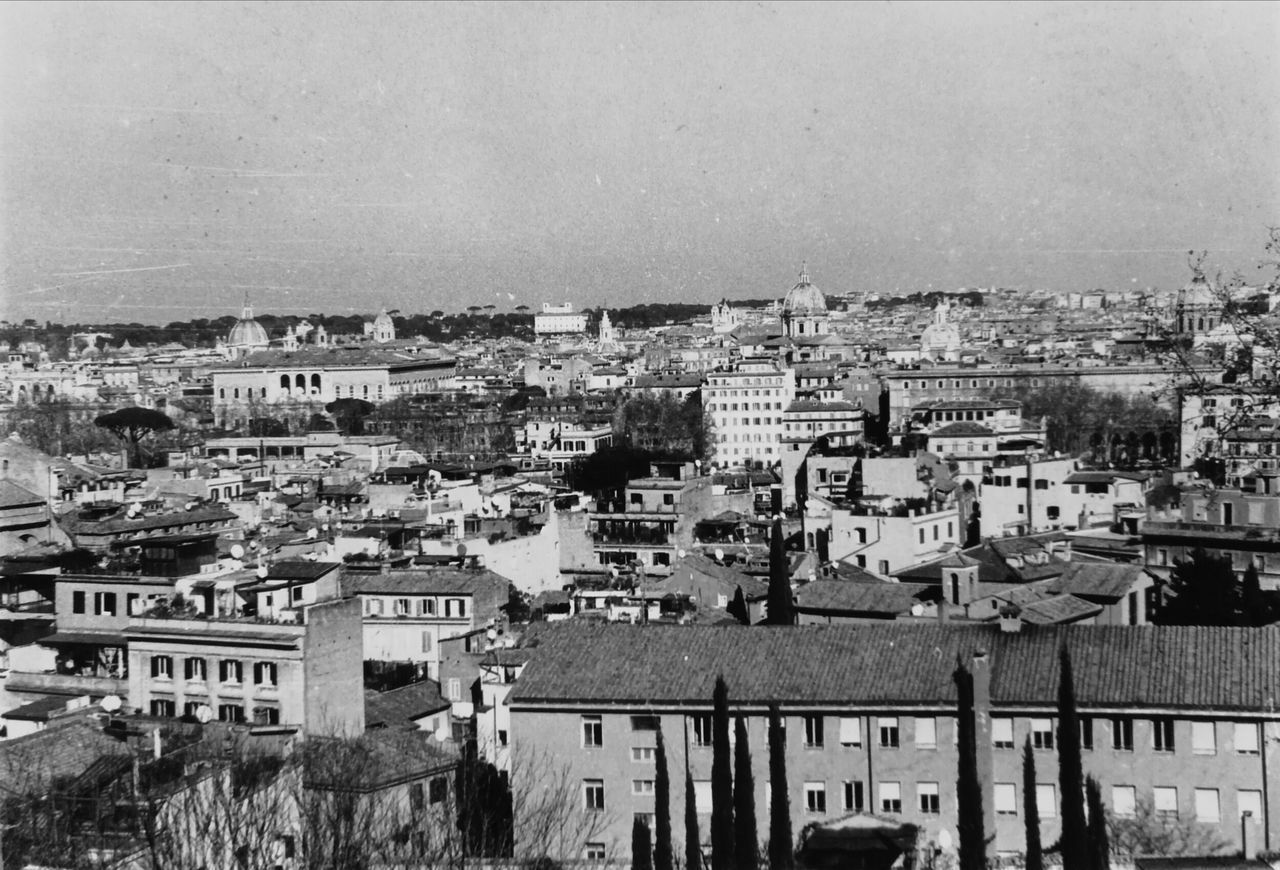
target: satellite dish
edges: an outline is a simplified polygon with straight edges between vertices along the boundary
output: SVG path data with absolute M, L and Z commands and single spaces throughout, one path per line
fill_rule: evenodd
M 250 550 L 254 550 L 256 551 L 259 547 L 259 542 L 255 540 L 255 541 L 250 542 L 249 546 Z
M 260 579 L 265 579 L 269 573 L 269 568 L 264 564 L 258 567 L 256 572 L 256 576 Z
M 490 641 L 495 641 L 498 635 L 496 629 L 490 628 L 486 633 L 486 638 Z
M 202 724 L 206 724 L 212 720 L 213 716 L 213 712 L 209 705 L 203 704 L 196 709 L 195 714 L 196 719 Z
M 940 830 L 937 839 L 938 846 L 944 850 L 949 850 L 952 848 L 953 844 L 952 838 L 948 830 L 944 828 Z
M 326 522 L 321 525 L 322 530 L 327 531 L 329 530 L 329 524 Z
M 100 707 L 105 711 L 109 713 L 115 712 L 121 709 L 122 705 L 121 697 L 111 694 L 104 697 L 100 703 Z
M 610 566 L 610 572 L 611 576 L 616 579 L 619 575 L 619 569 L 615 566 Z
M 677 558 L 681 559 L 685 558 L 688 552 L 682 548 L 677 550 Z
M 467 548 L 465 544 L 459 543 L 456 550 L 457 556 L 464 559 L 467 555 Z
M 315 540 L 318 535 L 318 530 L 314 527 L 312 527 L 307 530 L 306 536 L 308 540 Z
M 714 552 L 715 559 L 718 561 L 724 561 L 725 554 L 722 548 L 717 548 Z
M 231 547 L 230 552 L 233 559 L 242 559 L 245 554 L 245 548 L 240 544 L 236 544 Z
M 447 725 L 441 725 L 434 733 L 435 738 L 440 742 L 444 742 L 450 739 L 451 735 L 451 731 Z
M 137 514 L 139 509 L 137 503 L 131 503 L 127 510 L 127 518 L 134 518 Z
M 924 607 L 918 603 L 911 606 L 910 611 L 911 615 L 915 617 L 919 617 L 923 615 L 924 611 Z

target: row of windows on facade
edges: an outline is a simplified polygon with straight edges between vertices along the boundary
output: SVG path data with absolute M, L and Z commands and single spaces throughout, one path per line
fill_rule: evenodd
M 804 747 L 819 748 L 826 746 L 827 718 L 838 718 L 838 741 L 842 746 L 859 747 L 863 744 L 862 717 L 804 715 Z M 1199 755 L 1217 754 L 1219 722 L 1194 720 L 1190 723 L 1192 752 Z M 1134 749 L 1134 718 L 1114 717 L 1102 721 L 1113 750 L 1130 751 Z M 1258 755 L 1260 746 L 1259 725 L 1253 722 L 1228 723 L 1232 733 L 1232 747 L 1237 754 Z M 1158 752 L 1176 751 L 1175 718 L 1151 718 L 1152 748 Z M 1031 718 L 1028 725 L 1033 749 L 1049 750 L 1055 748 L 1056 724 L 1053 718 Z M 880 748 L 898 748 L 901 744 L 901 718 L 874 716 Z M 991 721 L 992 745 L 998 749 L 1014 749 L 1014 717 L 992 716 Z M 583 748 L 598 748 L 604 745 L 603 716 L 587 714 L 581 718 Z M 916 748 L 937 748 L 937 717 L 913 717 Z M 712 746 L 712 715 L 701 714 L 689 717 L 693 746 L 703 747 Z M 1093 717 L 1080 717 L 1081 745 L 1086 751 L 1094 748 L 1095 723 Z M 655 731 L 659 725 L 657 716 L 630 716 L 631 731 Z M 648 757 L 638 757 L 633 747 L 633 761 L 647 761 Z M 784 718 L 783 731 L 785 740 L 786 722 Z
M 246 715 L 246 709 L 244 705 L 224 703 L 216 706 L 216 714 L 219 721 L 233 723 L 239 723 L 250 721 L 256 724 L 276 725 L 280 723 L 280 713 L 278 707 L 264 705 L 252 706 L 250 714 Z M 177 717 L 177 702 L 172 699 L 157 698 L 150 701 L 149 711 L 152 716 L 170 718 Z M 205 704 L 201 701 L 188 701 L 183 704 L 182 711 L 183 717 L 194 717 Z
M 1218 823 L 1222 821 L 1221 788 L 1191 788 L 1193 817 L 1198 823 Z M 1151 809 L 1158 818 L 1177 819 L 1182 815 L 1178 786 L 1154 786 L 1148 799 Z M 1138 815 L 1138 787 L 1131 785 L 1115 785 L 1111 787 L 1109 809 L 1112 814 L 1122 818 Z M 993 783 L 993 808 L 997 816 L 1016 816 L 1020 814 L 1019 786 L 1014 783 Z M 921 815 L 941 815 L 942 797 L 939 782 L 922 782 L 915 783 L 915 811 Z M 882 781 L 877 784 L 877 811 L 888 814 L 903 814 L 903 783 L 896 781 Z M 866 786 L 861 780 L 845 780 L 840 783 L 841 809 L 845 813 L 866 811 Z M 803 806 L 807 814 L 828 814 L 827 782 L 805 780 Z M 1256 820 L 1262 818 L 1262 791 L 1255 789 L 1235 789 L 1236 818 L 1250 816 Z M 1036 783 L 1037 816 L 1041 821 L 1055 819 L 1058 814 L 1057 785 Z M 599 779 L 584 779 L 582 784 L 583 810 L 602 813 L 606 807 L 605 783 Z M 694 801 L 698 815 L 710 815 L 712 811 L 711 780 L 693 780 Z M 655 779 L 632 779 L 631 795 L 643 797 L 655 795 Z M 770 783 L 765 781 L 763 787 L 765 813 L 769 811 L 772 796 Z M 650 813 L 640 813 L 636 816 L 648 825 Z
M 952 422 L 973 421 L 978 422 L 999 417 L 1008 418 L 1014 418 L 1018 416 L 1013 410 L 1005 409 L 1003 410 L 974 410 L 956 411 L 936 410 L 932 412 L 932 420 L 940 422 Z
M 404 597 L 387 599 L 364 597 L 364 616 L 436 616 L 438 612 L 437 601 L 433 598 L 412 598 Z M 443 617 L 448 618 L 462 618 L 467 616 L 467 599 L 449 598 L 444 600 Z
M 727 390 L 741 389 L 745 387 L 762 386 L 772 386 L 776 387 L 782 385 L 784 381 L 782 376 L 758 377 L 746 377 L 739 375 L 732 377 L 714 377 L 708 379 L 708 385 Z M 753 395 L 760 395 L 757 390 Z M 770 396 L 773 392 L 766 392 Z
M 1015 378 L 989 378 L 985 380 L 985 387 L 994 387 L 998 386 L 1013 387 Z M 979 388 L 983 379 L 970 379 L 968 387 L 972 389 Z M 963 381 L 958 379 L 952 379 L 950 389 L 962 389 Z M 902 390 L 912 390 L 914 381 L 905 379 L 902 383 Z M 919 390 L 930 390 L 929 380 L 919 380 Z M 935 389 L 947 389 L 947 380 L 938 379 Z M 1031 386 L 1036 387 L 1041 386 L 1041 379 L 1035 378 L 1030 381 Z
M 280 379 L 280 388 L 287 394 L 293 394 L 317 396 L 321 394 L 320 377 L 312 374 L 309 394 L 305 376 L 296 375 L 296 385 L 291 386 L 289 375 L 282 375 Z M 363 384 L 359 386 L 360 395 L 368 399 L 372 394 L 378 399 L 384 398 L 384 384 Z M 346 397 L 355 397 L 357 393 L 357 385 L 349 384 L 346 388 Z M 254 387 L 244 387 L 243 398 L 250 399 L 255 398 Z M 242 399 L 242 387 L 233 387 L 230 394 L 233 399 Z M 267 387 L 260 387 L 257 392 L 257 398 L 267 398 Z M 227 388 L 221 387 L 219 391 L 219 399 L 225 400 L 227 396 Z M 338 385 L 334 387 L 336 397 L 342 397 L 343 385 Z
M 742 411 L 777 410 L 781 411 L 784 408 L 781 402 L 761 402 L 750 403 L 744 402 L 740 403 L 734 402 L 721 405 L 713 405 L 709 404 L 706 410 L 709 412 L 719 411 L 732 411 L 736 412 L 740 410 L 740 404 Z
M 218 661 L 218 670 L 219 682 L 232 685 L 242 685 L 244 681 L 244 663 L 238 660 L 224 659 Z M 208 677 L 208 663 L 205 658 L 192 656 L 182 659 L 184 680 L 191 682 L 206 682 Z M 278 669 L 276 662 L 252 662 L 252 671 L 253 683 L 259 686 L 272 687 L 277 685 Z M 169 655 L 153 655 L 150 659 L 150 672 L 153 679 L 174 679 L 174 658 Z

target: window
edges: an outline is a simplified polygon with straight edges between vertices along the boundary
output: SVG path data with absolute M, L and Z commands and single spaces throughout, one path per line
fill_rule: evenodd
M 631 747 L 631 760 L 635 763 L 653 763 L 655 760 L 655 747 Z
M 223 660 L 219 662 L 219 678 L 220 682 L 238 684 L 243 682 L 243 670 L 241 661 L 227 660 Z
M 1113 718 L 1111 722 L 1112 738 L 1112 748 L 1121 751 L 1133 751 L 1133 724 L 1131 719 L 1123 718 Z
M 1010 783 L 995 783 L 993 790 L 995 811 L 997 815 L 1017 815 L 1017 798 L 1015 785 Z
M 150 715 L 160 717 L 174 717 L 176 713 L 176 704 L 174 700 L 170 699 L 154 699 L 150 701 Z
M 410 613 L 410 600 L 407 598 L 399 598 L 394 600 L 394 612 L 396 616 L 408 616 Z
M 824 717 L 820 715 L 807 715 L 804 717 L 805 727 L 805 746 L 808 748 L 821 748 L 824 744 Z
M 1250 814 L 1255 822 L 1261 822 L 1263 817 L 1262 812 L 1262 794 L 1260 790 L 1237 790 L 1237 810 L 1240 817 Z
M 1092 750 L 1094 745 L 1093 742 L 1093 722 L 1092 717 L 1080 717 L 1080 729 L 1081 747 L 1085 750 Z
M 826 795 L 824 782 L 807 781 L 804 785 L 806 811 L 810 813 L 826 813 Z
M 936 719 L 932 717 L 917 717 L 915 721 L 915 740 L 917 748 L 925 748 L 929 749 L 936 748 L 937 743 L 936 732 Z
M 888 560 L 878 560 L 878 567 L 879 573 L 884 575 L 888 575 L 890 571 L 889 564 Z
M 700 815 L 710 815 L 712 810 L 712 792 L 710 780 L 694 780 L 694 799 L 696 812 Z
M 917 792 L 918 806 L 920 814 L 935 815 L 940 813 L 939 783 L 933 782 L 922 782 L 917 784 Z
M 1114 785 L 1111 791 L 1111 809 L 1114 814 L 1121 817 L 1131 817 L 1135 815 L 1136 809 L 1136 787 L 1128 785 Z
M 280 712 L 278 708 L 273 706 L 256 706 L 253 711 L 253 718 L 255 723 L 262 725 L 277 725 L 280 721 Z
M 654 827 L 656 815 L 655 813 L 637 812 L 633 814 L 633 819 L 641 823 L 647 830 L 652 831 Z
M 901 787 L 899 782 L 880 782 L 879 787 L 879 803 L 880 811 L 886 813 L 901 813 L 902 809 L 901 798 Z
M 427 598 L 420 601 L 420 615 L 427 616 L 432 616 L 436 614 L 436 603 L 434 599 Z
M 173 662 L 170 656 L 157 655 L 151 657 L 151 674 L 152 678 L 161 679 L 171 679 L 173 674 Z
M 86 613 L 86 593 L 82 590 L 78 590 L 72 592 L 72 611 L 76 614 L 82 614 Z
M 861 746 L 862 742 L 861 729 L 861 719 L 858 717 L 841 717 L 840 722 L 840 742 L 842 746 L 852 747 Z
M 112 616 L 116 615 L 116 594 L 112 592 L 99 592 L 94 594 L 95 610 L 95 615 L 108 615 Z
M 655 790 L 655 781 L 650 779 L 634 779 L 632 782 L 632 794 L 640 796 L 653 795 Z
M 1153 746 L 1156 752 L 1173 752 L 1175 748 L 1174 723 L 1172 719 L 1166 718 L 1152 719 Z
M 431 631 L 423 631 L 422 633 L 421 642 L 422 652 L 430 652 L 433 644 L 433 637 Z
M 431 804 L 441 803 L 446 799 L 448 790 L 448 781 L 446 777 L 436 777 L 429 781 L 428 790 L 428 799 Z
M 1233 742 L 1235 751 L 1240 754 L 1247 754 L 1254 755 L 1259 754 L 1259 746 L 1258 725 L 1254 723 L 1234 723 L 1234 734 Z
M 1192 749 L 1194 754 L 1201 755 L 1211 755 L 1216 754 L 1216 743 L 1215 724 L 1211 722 L 1192 722 Z
M 878 721 L 879 727 L 879 744 L 881 747 L 896 748 L 900 746 L 899 733 L 899 725 L 897 717 L 880 717 Z
M 410 803 L 412 810 L 421 810 L 425 803 L 424 789 L 421 783 L 412 783 L 409 790 Z
M 582 853 L 583 860 L 600 862 L 606 860 L 606 846 L 602 843 L 586 843 L 583 848 Z
M 583 794 L 584 810 L 590 812 L 603 812 L 605 808 L 605 793 L 603 780 L 595 779 L 588 779 L 583 781 Z
M 842 783 L 843 799 L 843 810 L 847 812 L 862 812 L 864 808 L 864 783 L 860 781 L 846 781 Z
M 1031 733 L 1033 749 L 1052 749 L 1054 744 L 1054 736 L 1053 721 L 1049 719 L 1032 719 L 1031 720 Z
M 1153 802 L 1152 807 L 1157 817 L 1174 818 L 1178 817 L 1178 809 L 1177 788 L 1172 786 L 1156 786 L 1153 790 Z
M 657 716 L 649 715 L 630 716 L 631 728 L 632 731 L 657 731 L 659 727 L 659 720 Z
M 186 701 L 183 706 L 183 716 L 192 719 L 196 719 L 199 709 L 203 706 L 203 703 L 199 701 Z
M 238 723 L 244 721 L 244 710 L 243 706 L 234 704 L 221 704 L 218 708 L 218 720 L 224 722 Z
M 1218 789 L 1198 788 L 1194 791 L 1194 797 L 1196 820 L 1202 822 L 1220 823 L 1221 819 Z
M 449 678 L 446 691 L 448 699 L 452 701 L 461 701 L 461 683 L 459 678 Z
M 204 682 L 207 678 L 207 666 L 206 662 L 203 658 L 189 657 L 184 660 L 184 678 L 189 681 Z
M 1057 814 L 1056 799 L 1056 787 L 1051 784 L 1036 784 L 1036 799 L 1039 818 L 1043 820 L 1055 818 Z
M 276 663 L 270 662 L 255 662 L 253 668 L 254 684 L 261 686 L 275 686 L 277 683 L 277 667 Z
M 602 718 L 598 715 L 585 715 L 581 717 L 582 729 L 582 747 L 602 747 Z
M 1000 749 L 1014 749 L 1013 719 L 1005 717 L 992 717 L 992 735 L 994 747 Z
M 693 742 L 695 746 L 706 747 L 712 745 L 712 719 L 711 715 L 702 714 L 691 717 L 693 722 Z

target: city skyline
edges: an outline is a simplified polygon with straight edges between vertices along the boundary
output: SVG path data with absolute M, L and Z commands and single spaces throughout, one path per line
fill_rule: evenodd
M 1188 277 L 1187 250 L 1207 250 L 1212 268 L 1249 270 L 1261 255 L 1280 195 L 1280 110 L 1270 99 L 1278 71 L 1269 49 L 1280 28 L 1276 4 L 863 5 L 539 4 L 81 4 L 5 7 L 0 144 L 0 318 L 163 322 L 238 313 L 246 290 L 258 311 L 285 314 L 445 310 L 569 301 L 580 307 L 783 296 L 805 259 L 824 292 L 905 292 L 998 286 L 1067 291 L 1180 286 Z

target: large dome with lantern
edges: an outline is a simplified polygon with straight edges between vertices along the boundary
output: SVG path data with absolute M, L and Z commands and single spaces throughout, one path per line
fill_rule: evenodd
M 824 314 L 828 311 L 825 298 L 822 292 L 814 285 L 810 281 L 807 268 L 803 267 L 798 281 L 786 295 L 782 304 L 783 313 L 789 315 L 801 315 Z

